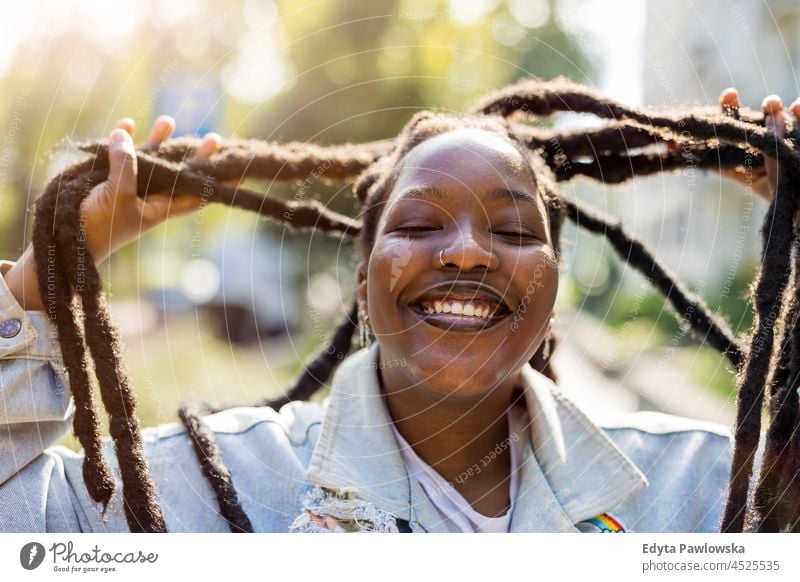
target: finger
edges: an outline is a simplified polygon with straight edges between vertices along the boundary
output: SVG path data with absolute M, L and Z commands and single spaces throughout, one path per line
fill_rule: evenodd
M 738 91 L 734 87 L 730 87 L 722 91 L 719 98 L 719 103 L 724 113 L 728 115 L 731 115 L 739 109 L 740 103 Z
M 800 120 L 800 98 L 798 98 L 791 104 L 790 109 L 795 118 L 796 122 Z
M 783 139 L 785 132 L 785 118 L 782 101 L 778 95 L 770 95 L 763 100 L 762 104 L 762 108 L 765 115 L 765 125 L 767 129 L 775 135 L 777 139 Z M 767 175 L 770 189 L 774 193 L 777 186 L 778 176 L 778 161 L 774 158 L 769 156 L 765 156 L 764 165 Z
M 131 136 L 127 131 L 118 128 L 113 131 L 110 137 L 109 158 L 109 174 L 108 181 L 114 196 L 136 196 L 136 185 L 137 163 L 135 151 Z
M 117 121 L 116 128 L 125 130 L 131 137 L 135 133 L 136 127 L 135 121 L 129 117 L 124 117 Z
M 176 194 L 171 197 L 166 195 L 157 195 L 149 197 L 147 201 L 142 201 L 142 212 L 145 222 L 149 224 L 156 224 L 168 219 L 184 215 L 194 211 L 200 208 L 204 202 L 201 197 L 187 194 L 181 195 Z
M 762 104 L 762 108 L 765 114 L 774 114 L 779 112 L 783 110 L 783 106 L 782 99 L 777 95 L 772 94 L 768 96 L 763 99 Z
M 220 135 L 214 132 L 212 132 L 205 135 L 201 143 L 198 147 L 194 155 L 195 158 L 200 159 L 206 159 L 218 151 L 221 145 L 222 139 Z
M 189 194 L 183 194 L 181 195 L 173 196 L 170 203 L 169 214 L 172 216 L 179 216 L 191 212 L 200 208 L 205 202 L 202 197 Z
M 175 120 L 171 116 L 165 115 L 160 115 L 155 121 L 152 127 L 146 144 L 150 147 L 157 147 L 160 143 L 169 138 L 175 128 Z

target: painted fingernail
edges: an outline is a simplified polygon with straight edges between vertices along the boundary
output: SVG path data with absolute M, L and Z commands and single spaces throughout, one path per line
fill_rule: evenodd
M 720 98 L 720 102 L 724 105 L 733 106 L 738 105 L 738 94 L 736 88 L 730 87 L 722 91 Z
M 794 116 L 800 118 L 800 99 L 799 99 L 797 100 L 796 100 L 791 104 L 790 109 Z
M 768 95 L 762 102 L 762 108 L 765 113 L 769 114 L 773 114 L 778 112 L 783 109 L 783 104 L 781 98 L 777 95 Z
M 166 115 L 161 115 L 156 119 L 156 123 L 160 125 L 162 129 L 173 128 L 175 125 L 175 121 L 173 117 Z
M 131 134 L 135 132 L 136 126 L 135 122 L 132 118 L 128 117 L 124 117 L 119 120 L 118 125 L 124 125 L 119 129 L 124 129 Z

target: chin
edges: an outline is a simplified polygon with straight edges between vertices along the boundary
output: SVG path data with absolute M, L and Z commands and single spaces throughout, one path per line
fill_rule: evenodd
M 495 389 L 517 381 L 519 373 L 536 351 L 532 346 L 538 346 L 544 338 L 544 324 L 521 328 L 515 332 L 510 329 L 510 318 L 503 318 L 498 323 L 476 330 L 445 330 L 424 320 L 383 327 L 396 331 L 376 334 L 381 350 L 383 359 L 389 362 L 401 361 L 407 364 L 398 369 L 386 370 L 388 374 L 405 376 L 403 384 L 423 387 L 427 391 L 446 397 L 476 398 L 490 393 Z
M 415 379 L 415 383 L 425 386 L 426 390 L 437 393 L 443 397 L 474 398 L 483 396 L 491 392 L 496 388 L 516 379 L 521 365 L 509 367 L 505 365 L 498 367 L 497 362 L 512 362 L 503 354 L 469 353 L 469 348 L 463 352 L 444 350 L 430 351 L 417 357 L 416 361 L 409 359 L 412 363 L 408 371 Z

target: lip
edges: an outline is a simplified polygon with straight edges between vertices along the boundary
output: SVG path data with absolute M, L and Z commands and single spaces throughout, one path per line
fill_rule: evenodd
M 427 314 L 413 304 L 406 306 L 416 317 L 425 323 L 449 332 L 478 332 L 494 327 L 502 321 L 511 316 L 511 312 L 493 316 L 486 319 L 470 316 L 466 316 L 449 313 L 437 313 Z
M 512 310 L 504 298 L 502 293 L 490 285 L 486 283 L 476 281 L 456 280 L 451 280 L 436 284 L 428 288 L 408 303 L 413 307 L 421 301 L 427 299 L 442 299 L 446 295 L 447 299 L 466 301 L 476 299 L 482 299 L 499 305 L 502 310 L 510 312 Z
M 431 286 L 406 305 L 410 311 L 419 319 L 428 324 L 446 331 L 459 332 L 477 332 L 492 328 L 511 315 L 512 311 L 500 292 L 493 287 L 485 283 L 473 281 L 464 281 L 450 280 Z M 466 301 L 476 299 L 487 301 L 498 306 L 499 313 L 486 319 L 449 313 L 426 313 L 419 307 L 419 303 L 426 299 L 438 299 L 446 297 L 448 299 Z

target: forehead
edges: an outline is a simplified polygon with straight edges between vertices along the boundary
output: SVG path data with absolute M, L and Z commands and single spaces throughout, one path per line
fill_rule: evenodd
M 463 127 L 431 138 L 412 149 L 400 162 L 394 192 L 398 193 L 408 188 L 418 186 L 436 186 L 440 188 L 469 190 L 476 195 L 482 190 L 508 189 L 527 192 L 536 200 L 536 185 L 528 162 L 517 148 L 506 139 L 487 131 Z

